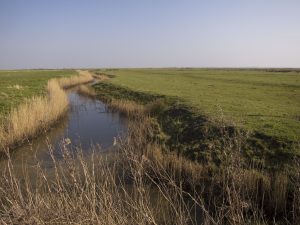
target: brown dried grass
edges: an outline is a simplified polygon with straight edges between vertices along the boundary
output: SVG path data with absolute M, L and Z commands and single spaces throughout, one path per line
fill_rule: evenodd
M 12 110 L 4 120 L 0 126 L 0 151 L 5 151 L 13 147 L 18 144 L 22 143 L 26 140 L 31 138 L 43 131 L 46 130 L 62 116 L 66 111 L 68 107 L 68 100 L 67 95 L 63 89 L 72 86 L 82 83 L 90 82 L 93 78 L 87 71 L 79 71 L 79 75 L 74 77 L 57 79 L 52 79 L 48 81 L 47 88 L 48 96 L 36 96 L 30 99 L 25 100 L 25 102 Z

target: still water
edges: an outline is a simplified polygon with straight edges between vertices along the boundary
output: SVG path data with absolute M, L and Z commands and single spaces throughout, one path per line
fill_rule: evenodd
M 121 136 L 125 134 L 127 123 L 126 118 L 122 117 L 119 113 L 109 111 L 104 103 L 99 100 L 89 98 L 78 94 L 75 89 L 72 90 L 68 91 L 68 96 L 70 104 L 70 109 L 67 115 L 63 118 L 51 129 L 44 134 L 24 145 L 14 150 L 11 156 L 14 167 L 21 167 L 25 164 L 34 165 L 38 160 L 45 167 L 51 167 L 52 163 L 52 160 L 49 153 L 49 146 L 53 151 L 54 155 L 59 159 L 61 156 L 61 151 L 62 143 L 68 143 L 68 147 L 74 151 L 80 149 L 87 154 L 91 151 L 93 145 L 99 151 L 106 151 L 112 148 L 117 139 Z

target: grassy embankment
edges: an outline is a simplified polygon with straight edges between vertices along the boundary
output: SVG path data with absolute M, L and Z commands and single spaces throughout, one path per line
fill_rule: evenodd
M 226 123 L 227 129 L 236 130 L 237 127 L 241 132 L 247 133 L 247 138 L 242 149 L 246 156 L 254 162 L 263 166 L 270 166 L 275 167 L 283 163 L 287 164 L 296 155 L 300 155 L 299 139 L 300 135 L 300 123 L 299 119 L 300 105 L 300 76 L 299 71 L 230 70 L 196 69 L 122 69 L 118 70 L 97 70 L 104 73 L 115 76 L 106 83 L 98 85 L 98 90 L 101 95 L 109 94 L 116 98 L 125 98 L 144 104 L 158 98 L 166 99 L 167 104 L 172 106 L 167 109 L 160 118 L 161 125 L 170 136 L 169 141 L 173 149 L 177 149 L 188 157 L 202 161 L 212 160 L 219 161 L 218 156 L 223 147 L 217 137 L 222 135 L 220 131 L 220 124 Z
M 67 96 L 63 89 L 74 85 L 87 82 L 92 80 L 91 74 L 81 71 L 79 75 L 74 71 L 1 71 L 0 75 L 1 83 L 1 108 L 0 115 L 2 116 L 0 130 L 0 144 L 1 152 L 8 148 L 12 148 L 16 145 L 23 143 L 24 141 L 33 137 L 42 131 L 46 130 L 55 122 L 60 118 L 67 109 L 68 105 L 68 101 Z

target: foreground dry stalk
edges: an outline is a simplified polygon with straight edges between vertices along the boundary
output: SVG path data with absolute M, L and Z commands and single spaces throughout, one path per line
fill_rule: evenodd
M 46 130 L 66 112 L 68 105 L 68 97 L 63 89 L 77 84 L 89 82 L 93 79 L 91 75 L 84 71 L 80 71 L 80 75 L 74 77 L 48 80 L 47 88 L 48 96 L 38 96 L 27 100 L 16 108 L 11 111 L 0 127 L 0 151 L 4 151 L 8 148 L 21 143 L 28 139 L 33 137 L 42 131 Z
M 126 224 L 138 224 L 142 225 L 155 224 L 171 224 L 177 225 L 194 224 L 191 207 L 193 201 L 188 205 L 183 197 L 184 193 L 180 187 L 175 185 L 173 179 L 160 169 L 156 171 L 168 181 L 169 185 L 146 181 L 145 177 L 151 177 L 147 170 L 151 164 L 146 160 L 140 161 L 139 156 L 128 152 L 129 146 L 123 148 L 117 155 L 111 154 L 106 157 L 95 153 L 85 159 L 80 152 L 75 156 L 66 146 L 62 146 L 61 153 L 63 157 L 63 162 L 56 161 L 51 146 L 49 146 L 49 151 L 53 159 L 53 169 L 46 171 L 38 164 L 34 171 L 26 167 L 21 174 L 15 173 L 13 165 L 10 159 L 7 160 L 7 166 L 0 178 L 0 223 L 7 224 L 43 224 L 47 223 L 54 224 L 101 224 L 105 225 Z M 126 178 L 121 169 L 126 163 Z

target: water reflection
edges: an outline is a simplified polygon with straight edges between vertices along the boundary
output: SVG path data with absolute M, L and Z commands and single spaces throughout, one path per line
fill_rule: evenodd
M 52 160 L 49 153 L 49 145 L 53 149 L 53 153 L 57 158 L 61 158 L 61 145 L 63 141 L 69 143 L 68 147 L 75 151 L 79 148 L 85 153 L 88 154 L 92 145 L 100 146 L 103 151 L 109 149 L 113 144 L 116 137 L 124 134 L 127 123 L 126 119 L 118 113 L 108 111 L 104 103 L 98 100 L 79 95 L 74 89 L 68 93 L 70 104 L 70 109 L 68 114 L 63 118 L 49 131 L 25 145 L 15 150 L 11 155 L 12 160 L 15 168 L 22 167 L 25 163 L 33 167 L 37 161 L 42 162 L 43 167 L 51 167 L 52 163 Z M 1 160 L 1 164 L 5 163 L 5 160 Z

